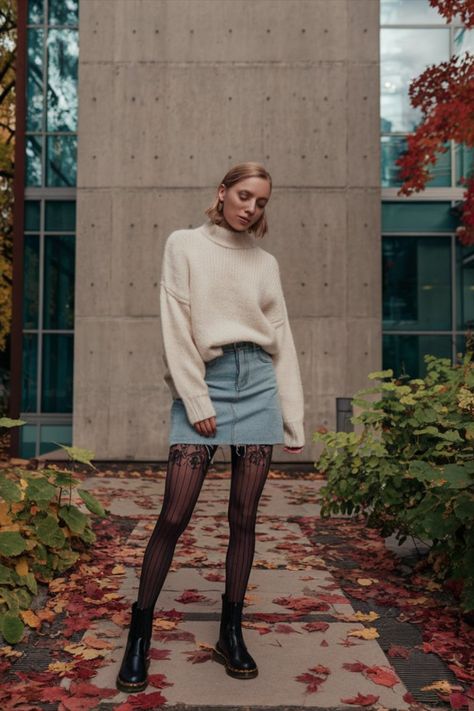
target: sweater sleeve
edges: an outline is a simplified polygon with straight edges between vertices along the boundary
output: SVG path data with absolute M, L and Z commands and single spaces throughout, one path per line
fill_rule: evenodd
M 304 396 L 298 359 L 293 337 L 289 321 L 284 294 L 281 283 L 279 268 L 277 262 L 277 283 L 278 295 L 282 317 L 280 321 L 274 324 L 276 329 L 278 348 L 278 352 L 273 356 L 273 360 L 279 393 L 284 427 L 284 442 L 287 447 L 301 447 L 305 444 L 304 421 Z
M 160 310 L 162 334 L 166 361 L 175 388 L 183 402 L 190 424 L 216 415 L 205 380 L 205 366 L 192 336 L 188 268 L 186 257 L 179 247 L 179 242 L 173 239 L 174 232 L 168 239 L 164 251 L 160 289 Z

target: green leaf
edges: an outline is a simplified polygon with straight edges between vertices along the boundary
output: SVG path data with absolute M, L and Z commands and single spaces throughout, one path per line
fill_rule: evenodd
M 4 565 L 0 563 L 0 584 L 4 584 L 13 583 L 13 577 L 12 573 L 13 573 L 12 569 L 11 569 Z
M 65 539 L 64 533 L 57 523 L 56 519 L 52 516 L 48 515 L 45 519 L 40 520 L 36 525 L 36 529 L 39 540 L 47 546 L 54 548 L 60 548 L 64 545 Z
M 58 471 L 60 472 L 52 471 L 48 471 L 48 475 L 50 475 L 54 480 L 55 486 L 63 488 L 67 488 L 71 486 L 73 487 L 77 485 L 81 480 L 73 477 L 72 472 Z
M 18 576 L 20 584 L 26 585 L 26 586 L 33 594 L 37 594 L 38 589 L 37 584 L 35 577 L 33 573 L 29 572 L 24 576 Z
M 24 588 L 16 588 L 15 592 L 19 605 L 21 609 L 28 609 L 31 604 L 32 597 L 28 591 Z
M 24 632 L 24 624 L 18 616 L 10 612 L 6 612 L 2 617 L 1 622 L 1 631 L 5 641 L 11 644 L 15 644 L 19 642 L 23 636 Z
M 39 478 L 29 479 L 26 492 L 28 499 L 35 501 L 46 501 L 48 502 L 56 496 L 57 492 L 56 488 L 49 483 L 44 477 L 37 477 Z
M 19 609 L 19 603 L 15 591 L 11 591 L 3 586 L 0 590 L 0 597 L 4 599 L 9 609 L 16 613 Z
M 6 417 L 0 417 L 0 427 L 10 428 L 23 425 L 27 422 L 20 419 L 13 419 Z
M 78 489 L 77 492 L 83 501 L 89 511 L 101 517 L 105 517 L 106 513 L 100 502 L 91 494 L 87 491 L 82 489 Z
M 88 520 L 86 515 L 81 512 L 77 507 L 68 505 L 60 507 L 59 516 L 68 526 L 73 533 L 80 534 L 84 531 L 85 526 Z
M 71 459 L 88 465 L 95 469 L 97 468 L 91 463 L 91 460 L 94 456 L 94 452 L 89 450 L 71 446 L 64 445 L 59 443 L 55 443 L 66 451 Z
M 0 476 L 0 497 L 4 499 L 8 503 L 12 503 L 21 501 L 22 497 L 22 493 L 20 487 L 14 482 L 9 479 L 2 473 Z
M 393 377 L 393 370 L 391 369 L 385 369 L 387 370 L 380 371 L 376 371 L 369 373 L 368 378 L 371 379 L 381 379 L 391 377 L 389 378 Z
M 26 549 L 26 542 L 19 532 L 13 531 L 0 532 L 0 554 L 4 555 L 8 557 L 18 555 Z

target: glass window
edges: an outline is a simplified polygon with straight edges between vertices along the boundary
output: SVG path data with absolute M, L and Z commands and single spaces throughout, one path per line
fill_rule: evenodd
M 425 377 L 427 371 L 424 359 L 424 354 L 431 354 L 438 357 L 451 358 L 452 352 L 451 335 L 401 335 L 389 334 L 383 336 L 383 369 L 392 368 L 394 372 L 394 377 L 399 377 L 406 374 L 411 378 Z
M 38 201 L 27 200 L 25 203 L 25 209 L 24 216 L 25 226 L 24 224 L 25 231 L 39 231 L 40 227 L 40 202 Z
M 21 410 L 24 412 L 37 412 L 37 389 L 38 385 L 37 376 L 38 340 L 37 334 L 23 334 L 23 348 L 22 371 L 22 399 Z
M 58 424 L 56 425 L 41 425 L 40 436 L 40 454 L 44 454 L 59 449 L 58 444 L 62 444 L 68 446 L 72 445 L 72 425 Z
M 44 333 L 43 340 L 41 412 L 58 412 L 67 413 L 72 412 L 73 372 L 73 334 L 52 334 Z
M 408 89 L 413 78 L 418 76 L 428 65 L 447 60 L 449 56 L 449 28 L 418 29 L 388 28 L 381 30 L 381 116 L 385 126 L 384 131 L 413 132 L 421 119 L 421 111 L 412 107 L 409 98 Z
M 460 353 L 463 355 L 466 353 L 467 349 L 467 336 L 463 334 L 459 334 L 456 338 L 456 353 Z M 470 347 L 472 351 L 472 341 Z
M 381 24 L 393 24 L 400 25 L 421 24 L 444 24 L 445 20 L 436 9 L 430 6 L 428 0 L 381 0 Z
M 36 443 L 38 431 L 38 426 L 26 424 L 20 427 L 20 456 L 24 458 L 30 458 L 36 456 Z
M 39 235 L 25 235 L 24 241 L 23 280 L 23 327 L 26 329 L 38 329 L 38 324 L 39 283 Z
M 462 330 L 474 329 L 474 246 L 462 246 L 457 240 L 456 243 L 456 272 L 457 292 L 456 296 L 457 302 L 457 318 L 458 322 L 455 328 Z
M 382 206 L 382 231 L 387 232 L 402 232 L 406 233 L 421 232 L 453 232 L 458 227 L 459 221 L 449 202 L 417 202 L 411 201 L 385 201 Z
M 26 154 L 25 181 L 27 186 L 42 186 L 42 167 L 41 163 L 42 153 L 42 137 L 38 136 L 26 136 L 26 146 L 25 150 Z
M 73 329 L 74 325 L 74 273 L 75 239 L 73 235 L 52 236 L 45 236 L 44 251 L 44 274 L 43 329 Z
M 407 145 L 406 138 L 402 136 L 382 136 L 381 141 L 381 165 L 382 187 L 399 187 L 402 183 L 399 177 L 399 167 L 395 163 L 398 158 L 406 151 Z M 435 165 L 430 166 L 429 170 L 432 177 L 427 183 L 427 187 L 446 187 L 451 185 L 451 150 L 448 144 L 448 151 L 437 153 L 437 160 Z
M 43 29 L 29 28 L 27 32 L 27 42 L 28 46 L 27 55 L 27 78 L 26 101 L 26 131 L 41 131 L 43 126 L 43 49 L 44 33 Z
M 69 186 L 71 187 L 76 185 L 77 157 L 77 137 L 74 135 L 63 135 L 59 136 L 48 136 L 47 141 L 47 186 Z
M 59 200 L 51 201 L 47 200 L 45 207 L 45 231 L 75 231 L 76 215 L 76 202 L 74 201 Z
M 48 34 L 48 82 L 47 105 L 47 131 L 75 131 L 77 127 L 77 90 L 78 68 L 78 30 L 66 29 L 51 29 Z
M 463 145 L 455 144 L 456 170 L 456 185 L 458 186 L 462 184 L 462 180 L 471 175 L 474 167 L 474 148 L 470 148 Z
M 49 24 L 74 25 L 78 25 L 78 0 L 49 0 Z
M 456 54 L 461 54 L 467 51 L 474 53 L 474 31 L 463 27 L 454 31 L 453 46 L 453 52 Z
M 382 249 L 383 259 L 383 326 L 385 330 L 446 330 L 451 328 L 451 274 L 450 267 L 451 237 L 404 237 L 384 237 Z

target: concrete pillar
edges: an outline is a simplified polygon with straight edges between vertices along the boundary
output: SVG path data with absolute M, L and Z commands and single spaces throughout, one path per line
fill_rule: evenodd
M 166 459 L 171 398 L 163 379 L 162 348 L 159 317 L 159 287 L 162 250 L 167 235 L 174 229 L 201 224 L 218 182 L 231 165 L 244 160 L 262 161 L 273 175 L 274 189 L 269 208 L 270 231 L 261 244 L 279 259 L 290 319 L 299 356 L 306 396 L 306 448 L 298 457 L 285 454 L 280 446 L 274 448 L 274 461 L 314 461 L 320 446 L 312 443 L 312 433 L 320 426 L 336 429 L 336 397 L 349 397 L 368 384 L 367 373 L 381 367 L 381 288 L 379 158 L 379 0 L 112 0 L 80 0 L 78 208 L 74 405 L 74 444 L 92 449 L 98 459 Z

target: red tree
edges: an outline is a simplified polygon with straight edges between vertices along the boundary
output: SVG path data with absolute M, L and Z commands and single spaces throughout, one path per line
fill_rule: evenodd
M 414 133 L 407 136 L 407 152 L 395 162 L 400 168 L 400 178 L 404 181 L 398 193 L 407 195 L 423 190 L 430 177 L 429 166 L 436 163 L 437 154 L 448 151 L 445 142 L 452 140 L 469 148 L 474 148 L 474 55 L 466 51 L 464 55 L 451 57 L 449 61 L 430 66 L 410 84 L 409 95 L 412 106 L 420 108 L 424 117 Z M 471 176 L 463 176 L 462 183 L 466 188 L 461 209 L 461 224 L 457 230 L 459 241 L 465 245 L 474 244 L 474 176 L 471 172 Z M 428 0 L 449 23 L 457 14 L 468 29 L 474 27 L 474 0 Z

